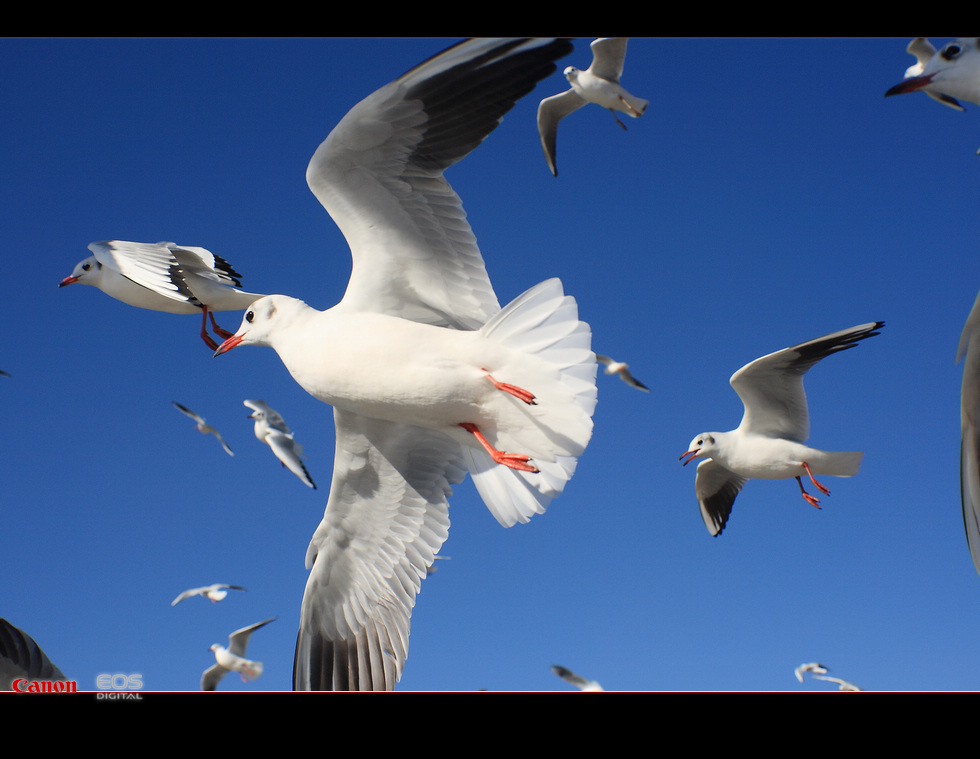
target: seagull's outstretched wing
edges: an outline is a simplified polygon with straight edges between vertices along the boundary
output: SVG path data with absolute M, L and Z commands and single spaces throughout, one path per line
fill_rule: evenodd
M 438 432 L 369 419 L 356 414 L 335 410 L 337 437 L 333 479 L 323 520 L 313 536 L 306 559 L 311 571 L 304 596 L 294 664 L 294 688 L 298 690 L 390 690 L 398 680 L 407 657 L 410 617 L 423 578 L 449 533 L 448 500 L 452 485 L 461 481 L 465 475 L 458 443 Z
M 500 308 L 460 200 L 443 176 L 443 172 L 478 146 L 520 98 L 556 69 L 553 61 L 573 50 L 568 40 L 532 39 L 487 40 L 475 39 L 460 43 L 424 62 L 354 106 L 316 151 L 307 169 L 307 184 L 343 232 L 353 255 L 353 272 L 341 306 L 360 311 L 381 312 L 425 323 L 471 329 L 479 327 Z
M 711 459 L 706 459 L 698 465 L 696 479 L 696 492 L 702 517 L 706 527 L 713 537 L 721 534 L 730 516 L 735 498 L 749 479 L 737 475 Z
M 809 415 L 802 378 L 816 363 L 832 354 L 855 346 L 859 340 L 879 334 L 876 330 L 883 326 L 884 322 L 874 322 L 839 331 L 763 356 L 742 367 L 730 378 L 730 383 L 743 402 L 745 410 L 739 429 L 756 434 L 802 442 L 809 437 Z
M 69 679 L 51 661 L 30 635 L 9 623 L 6 619 L 0 618 L 0 690 L 8 691 L 13 689 L 13 680 L 21 678 L 30 680 L 65 681 Z

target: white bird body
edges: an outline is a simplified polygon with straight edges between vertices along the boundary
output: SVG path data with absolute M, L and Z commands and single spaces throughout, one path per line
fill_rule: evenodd
M 212 644 L 211 649 L 214 653 L 217 664 L 230 671 L 239 672 L 243 680 L 254 680 L 261 676 L 263 672 L 263 663 L 258 661 L 250 660 L 235 654 L 219 644 Z
M 209 599 L 212 603 L 216 603 L 224 599 L 227 595 L 227 590 L 231 589 L 244 591 L 245 587 L 220 583 L 216 583 L 209 586 L 200 587 L 186 590 L 180 594 L 172 601 L 171 606 L 175 606 L 179 603 L 188 598 L 196 596 L 201 596 Z
M 980 105 L 980 38 L 959 38 L 948 43 L 937 51 L 927 39 L 917 38 L 908 45 L 907 51 L 916 56 L 918 62 L 906 71 L 906 79 L 886 92 L 886 96 L 922 91 L 944 104 L 963 111 L 958 99 Z M 931 48 L 933 54 L 927 59 Z
M 245 400 L 244 405 L 254 410 L 249 418 L 254 419 L 254 433 L 257 439 L 268 445 L 280 462 L 311 488 L 316 489 L 316 486 L 302 461 L 303 451 L 302 445 L 295 441 L 293 434 L 283 419 L 281 415 L 261 400 Z
M 468 40 L 432 57 L 355 105 L 316 150 L 306 172 L 308 185 L 347 238 L 354 264 L 342 303 L 322 313 L 291 297 L 269 296 L 251 304 L 237 333 L 219 347 L 216 356 L 240 344 L 272 345 L 295 380 L 315 397 L 333 405 L 337 437 L 333 478 L 323 519 L 310 541 L 305 564 L 311 571 L 304 595 L 294 663 L 294 689 L 392 689 L 407 657 L 411 613 L 423 578 L 449 533 L 448 496 L 469 470 L 484 501 L 502 525 L 525 522 L 561 492 L 591 434 L 596 368 L 589 330 L 556 279 L 542 283 L 501 310 L 461 202 L 442 173 L 481 143 L 518 99 L 555 70 L 554 60 L 571 51 L 568 40 Z
M 817 362 L 833 353 L 853 347 L 858 341 L 877 334 L 883 322 L 874 322 L 840 331 L 766 355 L 742 367 L 731 377 L 730 384 L 742 400 L 745 410 L 739 427 L 729 432 L 705 432 L 695 437 L 681 458 L 685 465 L 695 458 L 702 460 L 697 469 L 696 491 L 703 520 L 709 532 L 715 536 L 721 534 L 728 520 L 735 498 L 749 479 L 797 479 L 803 498 L 819 509 L 819 500 L 804 490 L 801 478 L 806 475 L 823 494 L 830 492 L 814 478 L 817 474 L 849 478 L 858 473 L 863 456 L 862 452 L 828 452 L 805 445 L 811 427 L 802 378 Z
M 649 104 L 647 100 L 633 96 L 620 85 L 627 45 L 627 38 L 598 38 L 591 43 L 593 62 L 586 71 L 570 66 L 565 68 L 564 75 L 572 87 L 565 92 L 542 100 L 539 105 L 537 119 L 539 133 L 548 165 L 553 174 L 557 177 L 556 160 L 556 144 L 558 124 L 563 118 L 590 103 L 609 109 L 615 117 L 615 111 L 623 112 L 633 118 L 642 116 Z M 625 125 L 616 117 L 617 123 L 625 130 Z
M 238 672 L 242 678 L 243 682 L 256 679 L 263 674 L 263 663 L 245 658 L 247 648 L 251 635 L 258 629 L 275 620 L 275 617 L 237 630 L 229 636 L 229 644 L 227 648 L 217 643 L 212 645 L 210 649 L 214 654 L 216 663 L 202 674 L 201 689 L 205 691 L 214 691 L 222 678 L 230 671 Z
M 541 496 L 555 497 L 572 474 L 562 457 L 578 457 L 584 450 L 592 431 L 591 414 L 595 404 L 595 360 L 588 347 L 589 327 L 578 321 L 574 301 L 563 294 L 559 280 L 553 279 L 534 287 L 476 331 L 454 330 L 377 313 L 356 312 L 340 306 L 321 312 L 296 299 L 280 295 L 268 296 L 251 305 L 238 332 L 225 345 L 262 345 L 274 348 L 293 378 L 310 394 L 338 409 L 372 419 L 436 430 L 450 436 L 478 456 L 484 447 L 460 423 L 474 424 L 499 451 L 518 451 L 534 460 L 534 466 L 551 468 L 560 482 L 540 483 Z M 497 388 L 488 375 L 498 382 L 533 388 L 535 403 L 530 405 Z M 523 332 L 525 326 L 535 330 L 550 308 L 559 315 L 543 325 L 556 332 L 539 340 Z M 497 333 L 521 346 L 532 342 L 544 350 L 545 358 L 514 347 L 494 337 Z M 548 360 L 547 352 L 556 348 L 566 352 L 567 364 Z M 497 504 L 487 503 L 505 527 L 512 524 Z M 528 513 L 514 521 L 527 521 Z
M 203 313 L 204 323 L 211 312 L 243 309 L 262 295 L 241 290 L 240 275 L 222 258 L 203 248 L 191 246 L 181 246 L 171 242 L 145 243 L 112 240 L 92 243 L 87 247 L 95 254 L 78 263 L 70 276 L 61 281 L 60 287 L 75 283 L 96 287 L 114 299 L 139 308 L 178 314 Z M 214 349 L 215 345 L 202 326 L 202 337 Z M 214 324 L 216 331 L 223 332 Z
M 739 428 L 730 432 L 712 432 L 714 442 L 703 446 L 702 450 L 714 461 L 729 470 L 749 479 L 782 479 L 807 475 L 802 463 L 806 461 L 812 474 L 824 474 L 848 478 L 857 474 L 864 454 L 860 452 L 828 452 L 790 440 L 769 437 L 748 432 Z

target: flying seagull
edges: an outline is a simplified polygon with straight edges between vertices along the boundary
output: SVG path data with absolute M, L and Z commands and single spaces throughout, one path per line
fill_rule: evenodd
M 538 129 L 547 163 L 553 175 L 557 177 L 556 158 L 556 144 L 558 125 L 562 119 L 591 102 L 609 109 L 618 124 L 625 130 L 625 126 L 614 112 L 618 110 L 634 118 L 641 117 L 649 105 L 649 101 L 633 96 L 620 85 L 627 44 L 627 38 L 599 38 L 590 43 L 594 59 L 589 68 L 583 71 L 572 66 L 565 68 L 564 73 L 572 88 L 565 92 L 542 100 L 539 105 L 537 117 Z
M 805 474 L 821 493 L 828 495 L 830 491 L 814 478 L 818 473 L 847 478 L 858 473 L 863 456 L 862 452 L 827 452 L 803 445 L 809 434 L 809 416 L 802 378 L 816 363 L 832 354 L 855 346 L 859 341 L 877 334 L 884 322 L 874 322 L 833 333 L 759 358 L 738 370 L 729 381 L 744 404 L 744 415 L 738 428 L 728 432 L 706 432 L 696 436 L 680 459 L 686 464 L 695 459 L 703 459 L 697 468 L 696 493 L 705 525 L 713 536 L 720 535 L 727 522 L 736 496 L 750 478 L 773 479 L 796 478 L 805 501 L 819 509 L 819 500 L 805 491 L 801 478 Z
M 71 274 L 60 282 L 59 288 L 75 283 L 93 286 L 115 299 L 139 308 L 181 314 L 202 313 L 201 337 L 213 351 L 218 344 L 207 332 L 207 322 L 209 315 L 215 332 L 224 339 L 231 334 L 218 326 L 212 313 L 216 311 L 242 310 L 261 295 L 240 290 L 240 276 L 226 260 L 201 247 L 181 246 L 171 242 L 145 243 L 112 240 L 91 243 L 88 248 L 94 254 L 78 263 Z
M 599 363 L 605 366 L 605 374 L 609 375 L 618 374 L 623 381 L 630 386 L 649 393 L 649 388 L 637 379 L 630 373 L 628 364 L 617 361 L 607 356 L 596 354 L 596 358 Z
M 245 400 L 243 404 L 254 412 L 248 417 L 254 421 L 254 433 L 257 438 L 268 445 L 284 467 L 288 467 L 303 483 L 315 490 L 316 486 L 302 461 L 303 447 L 295 441 L 293 434 L 280 414 L 261 400 Z
M 216 429 L 206 424 L 206 420 L 188 408 L 176 402 L 172 402 L 175 407 L 187 416 L 195 421 L 198 431 L 204 434 L 213 434 L 219 441 L 224 449 L 230 456 L 234 456 L 234 454 L 221 435 Z
M 829 670 L 824 665 L 814 662 L 803 664 L 794 670 L 794 674 L 801 684 L 804 682 L 804 672 L 810 672 L 816 674 L 826 674 Z
M 392 689 L 400 677 L 407 655 L 411 613 L 422 580 L 448 534 L 448 495 L 468 470 L 493 515 L 505 526 L 528 521 L 562 491 L 591 435 L 596 369 L 589 327 L 578 320 L 577 307 L 556 279 L 543 282 L 501 310 L 460 200 L 442 173 L 478 146 L 520 97 L 555 70 L 553 61 L 572 50 L 567 40 L 477 39 L 463 42 L 431 58 L 363 100 L 346 115 L 315 152 L 306 173 L 310 188 L 345 234 L 355 265 L 342 303 L 322 313 L 288 296 L 268 296 L 249 306 L 238 332 L 219 347 L 216 356 L 244 344 L 273 346 L 296 381 L 317 398 L 333 405 L 337 439 L 333 478 L 324 517 L 311 542 L 305 564 L 311 570 L 303 600 L 294 664 L 294 689 Z
M 175 606 L 182 601 L 193 596 L 200 596 L 208 598 L 212 603 L 216 603 L 224 599 L 227 595 L 227 589 L 245 591 L 244 587 L 233 585 L 216 583 L 211 585 L 202 587 L 185 590 L 172 601 L 171 606 Z
M 245 659 L 246 650 L 251 636 L 253 632 L 276 619 L 275 617 L 237 630 L 229 636 L 229 644 L 227 648 L 216 643 L 211 646 L 210 650 L 214 652 L 216 663 L 202 674 L 201 689 L 205 691 L 214 691 L 221 680 L 229 671 L 239 672 L 243 682 L 256 679 L 263 674 L 263 666 L 262 662 Z
M 885 92 L 885 97 L 917 91 L 923 91 L 944 104 L 959 110 L 963 110 L 957 98 L 980 105 L 980 38 L 962 38 L 951 41 L 938 50 L 925 38 L 915 38 L 906 49 L 917 58 L 918 63 L 907 70 L 905 79 Z

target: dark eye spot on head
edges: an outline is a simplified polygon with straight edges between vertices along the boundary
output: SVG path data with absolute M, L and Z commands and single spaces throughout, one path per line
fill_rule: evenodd
M 86 264 L 82 267 L 84 271 L 88 271 L 89 270 L 91 265 L 90 264 Z
M 957 44 L 949 44 L 942 50 L 941 55 L 945 60 L 952 60 L 960 54 L 962 48 Z
M 250 310 L 246 313 L 245 318 L 245 319 L 248 323 L 252 323 L 252 322 L 254 318 L 254 312 Z

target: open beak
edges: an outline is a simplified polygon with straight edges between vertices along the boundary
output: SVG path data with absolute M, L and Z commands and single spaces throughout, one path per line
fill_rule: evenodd
M 929 74 L 915 77 L 911 77 L 890 88 L 885 94 L 885 97 L 916 91 L 931 83 L 934 74 Z
M 68 276 L 61 281 L 58 288 L 72 284 L 78 281 L 78 277 L 72 276 Z
M 241 343 L 245 335 L 233 335 L 218 346 L 213 355 L 214 358 L 227 352 Z
M 696 456 L 700 449 L 693 449 L 695 450 L 688 451 L 684 453 L 679 457 L 679 461 L 684 459 L 685 457 L 689 456 L 691 457 L 684 461 L 682 466 L 685 466 L 693 460 Z

